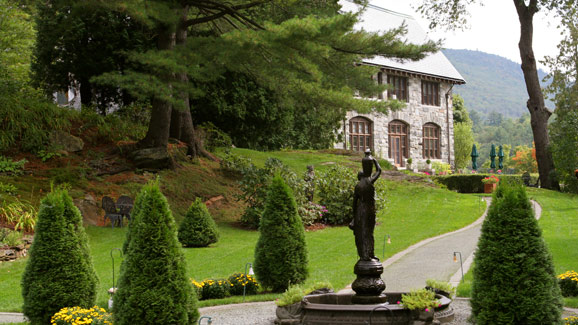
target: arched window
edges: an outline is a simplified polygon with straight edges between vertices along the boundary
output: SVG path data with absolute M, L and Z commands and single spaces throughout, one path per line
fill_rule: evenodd
M 353 151 L 357 151 L 364 152 L 368 148 L 373 151 L 373 135 L 372 122 L 364 117 L 353 117 L 349 122 L 349 137 L 350 149 Z
M 389 144 L 389 157 L 395 160 L 394 161 L 395 165 L 404 167 L 405 163 L 405 159 L 409 157 L 408 152 L 409 143 L 408 140 L 408 136 L 409 126 L 405 123 L 399 120 L 395 120 L 390 122 L 388 126 Z
M 441 130 L 439 126 L 433 123 L 426 123 L 423 127 L 423 159 L 440 159 L 441 155 L 440 138 Z

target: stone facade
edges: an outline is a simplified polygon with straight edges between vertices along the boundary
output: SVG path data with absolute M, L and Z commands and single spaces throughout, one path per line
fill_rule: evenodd
M 375 112 L 368 114 L 361 114 L 351 111 L 347 113 L 346 118 L 339 132 L 343 135 L 343 142 L 336 143 L 334 147 L 340 149 L 351 149 L 349 123 L 352 118 L 363 117 L 367 119 L 372 126 L 372 135 L 371 139 L 374 156 L 389 160 L 394 165 L 394 158 L 390 157 L 389 130 L 389 123 L 396 120 L 406 124 L 408 128 L 407 132 L 408 140 L 408 157 L 403 158 L 412 158 L 412 168 L 423 168 L 427 159 L 423 156 L 423 128 L 425 124 L 432 123 L 439 127 L 440 154 L 439 159 L 429 159 L 433 162 L 437 161 L 447 163 L 453 166 L 454 162 L 453 123 L 452 94 L 452 84 L 447 82 L 439 82 L 439 106 L 422 105 L 421 87 L 422 79 L 415 77 L 408 77 L 409 100 L 404 109 L 386 114 Z M 402 168 L 406 167 L 406 159 L 402 159 L 403 161 L 396 165 Z M 387 91 L 382 96 L 387 99 Z

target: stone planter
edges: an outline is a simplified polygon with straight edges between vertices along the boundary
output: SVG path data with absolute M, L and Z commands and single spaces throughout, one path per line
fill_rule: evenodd
M 429 311 L 423 310 L 413 310 L 411 311 L 414 325 L 420 325 L 433 324 L 434 318 L 434 310 L 435 309 L 431 308 L 427 310 Z
M 492 183 L 494 184 L 484 184 L 484 193 L 491 193 L 496 189 L 497 185 L 497 183 Z
M 436 288 L 431 288 L 433 287 L 426 286 L 425 289 L 435 292 L 435 293 L 446 297 L 450 299 L 452 298 L 450 293 Z
M 277 319 L 275 320 L 275 324 L 283 325 L 296 324 L 301 324 L 301 320 L 302 312 L 301 302 L 290 305 L 281 307 L 279 306 L 277 307 L 276 312 Z

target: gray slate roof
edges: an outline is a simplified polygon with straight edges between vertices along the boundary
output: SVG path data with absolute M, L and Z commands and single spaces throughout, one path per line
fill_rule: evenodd
M 363 60 L 364 63 L 406 72 L 435 77 L 445 79 L 453 83 L 463 84 L 466 81 L 440 50 L 438 52 L 431 54 L 419 61 L 401 60 L 378 56 Z M 370 4 L 363 13 L 361 19 L 356 28 L 370 32 L 383 32 L 400 26 L 405 22 L 408 31 L 405 37 L 408 42 L 417 44 L 421 44 L 428 40 L 428 36 L 415 19 L 408 15 L 396 12 Z M 342 10 L 346 12 L 358 12 L 362 7 L 355 4 L 349 0 L 341 0 Z

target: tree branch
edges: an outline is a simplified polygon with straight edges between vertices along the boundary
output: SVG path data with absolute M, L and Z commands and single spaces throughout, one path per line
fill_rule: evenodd
M 264 4 L 272 0 L 262 0 L 233 6 L 229 6 L 221 3 L 210 0 L 206 0 L 204 1 L 199 1 L 191 2 L 191 5 L 200 9 L 215 10 L 220 11 L 212 15 L 188 20 L 184 22 L 184 27 L 189 27 L 193 25 L 209 22 L 223 17 L 228 15 L 238 20 L 248 26 L 251 25 L 256 28 L 260 29 L 264 29 L 261 25 L 239 12 L 241 10 L 247 9 Z

